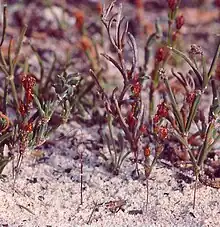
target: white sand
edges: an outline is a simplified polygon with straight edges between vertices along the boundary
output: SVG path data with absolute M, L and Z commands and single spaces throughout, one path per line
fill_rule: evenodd
M 123 167 L 123 172 L 117 177 L 111 175 L 101 166 L 95 168 L 95 164 L 102 162 L 83 147 L 84 161 L 84 188 L 83 197 L 84 203 L 80 206 L 80 160 L 74 160 L 73 158 L 76 154 L 76 149 L 70 148 L 70 140 L 63 140 L 56 142 L 55 147 L 49 149 L 45 152 L 49 159 L 44 163 L 40 163 L 35 161 L 29 156 L 25 158 L 22 168 L 22 171 L 17 180 L 14 195 L 13 197 L 11 168 L 9 164 L 3 173 L 8 175 L 6 182 L 0 181 L 0 224 L 9 224 L 9 226 L 19 226 L 30 227 L 37 226 L 41 227 L 48 226 L 58 227 L 89 226 L 156 226 L 220 226 L 220 190 L 213 189 L 205 186 L 198 187 L 197 202 L 196 209 L 192 211 L 193 193 L 193 185 L 176 178 L 175 171 L 159 164 L 157 165 L 152 174 L 149 183 L 150 192 L 149 199 L 148 211 L 146 211 L 146 188 L 141 181 L 135 181 L 131 179 L 130 174 L 133 168 L 130 161 L 126 161 Z M 105 205 L 99 206 L 98 210 L 93 213 L 90 224 L 87 224 L 95 203 L 104 203 L 117 200 L 126 200 L 126 205 L 122 206 L 125 209 L 113 214 Z M 84 139 L 93 138 L 92 134 L 83 135 L 84 131 L 82 129 L 80 141 Z M 133 209 L 142 210 L 144 214 L 128 214 Z M 72 168 L 68 174 L 64 170 L 67 168 Z M 60 129 L 67 132 L 68 127 Z M 37 178 L 35 183 L 29 182 Z M 195 216 L 190 214 L 191 210 Z

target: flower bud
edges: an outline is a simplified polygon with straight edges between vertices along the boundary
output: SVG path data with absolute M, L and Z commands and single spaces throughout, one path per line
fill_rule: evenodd
M 182 29 L 181 28 L 184 24 L 184 18 L 182 14 L 180 17 L 179 15 L 176 19 L 176 29 L 178 30 Z
M 167 0 L 169 8 L 172 10 L 170 11 L 174 11 L 177 5 L 177 1 L 175 0 Z
M 156 54 L 155 58 L 157 62 L 160 62 L 164 60 L 165 58 L 165 52 L 164 48 L 159 48 L 156 53 Z

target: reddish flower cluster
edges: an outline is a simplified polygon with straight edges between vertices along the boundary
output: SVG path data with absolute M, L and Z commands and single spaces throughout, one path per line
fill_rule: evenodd
M 80 11 L 75 12 L 76 23 L 76 27 L 80 30 L 82 31 L 84 23 L 84 17 L 85 17 L 83 12 L 79 10 Z
M 24 104 L 21 100 L 20 102 L 19 109 L 20 114 L 23 116 L 25 115 L 26 111 L 25 105 Z
M 162 139 L 166 139 L 168 135 L 168 129 L 166 127 L 162 126 L 160 128 L 159 126 L 158 134 L 159 132 L 159 137 Z
M 131 90 L 133 94 L 135 97 L 139 97 L 140 96 L 141 88 L 141 84 L 139 80 L 138 75 L 135 75 L 133 80 L 133 84 Z
M 128 113 L 127 117 L 126 122 L 128 125 L 130 130 L 132 131 L 133 130 L 135 125 L 137 121 L 137 120 L 134 115 L 134 113 L 132 110 Z
M 33 123 L 31 122 L 28 123 L 22 126 L 22 130 L 28 133 L 32 132 L 33 130 Z
M 150 149 L 151 148 L 147 145 L 144 150 L 144 155 L 145 157 L 149 157 L 151 153 Z
M 25 95 L 27 104 L 30 104 L 32 102 L 33 98 L 33 87 L 35 86 L 36 82 L 36 77 L 35 79 L 34 75 L 30 74 L 23 74 L 21 80 L 22 86 L 24 87 L 26 95 L 25 93 Z
M 184 19 L 183 15 L 176 17 L 176 29 L 178 30 L 182 29 L 181 28 L 184 24 Z
M 160 62 L 164 60 L 165 58 L 165 52 L 164 48 L 160 48 L 156 51 L 155 60 L 156 58 L 156 62 Z
M 177 4 L 177 0 L 167 0 L 169 8 L 172 10 L 170 11 L 174 11 L 176 8 Z
M 163 126 L 155 126 L 154 131 L 155 129 L 155 132 L 160 139 L 166 139 L 168 135 L 168 131 L 167 127 Z
M 22 116 L 23 115 L 28 111 L 28 109 L 30 104 L 32 103 L 33 99 L 33 87 L 34 87 L 36 83 L 36 79 L 33 74 L 22 74 L 21 81 L 22 86 L 24 87 L 25 93 L 26 104 L 24 104 L 21 100 L 19 110 Z
M 165 103 L 166 102 L 163 102 L 156 107 L 158 107 L 157 114 L 161 117 L 167 117 L 168 116 L 168 112 L 169 110 Z
M 141 133 L 143 133 L 143 134 L 147 132 L 147 129 L 145 125 L 142 125 L 140 128 Z
M 167 127 L 163 126 L 155 126 L 154 129 L 155 132 L 160 139 L 162 139 L 162 140 L 167 138 L 168 136 L 168 131 Z
M 169 111 L 168 107 L 166 106 L 165 102 L 163 102 L 157 106 L 158 110 L 157 108 L 157 112 L 154 117 L 153 122 L 156 123 L 163 117 L 165 118 L 168 117 Z

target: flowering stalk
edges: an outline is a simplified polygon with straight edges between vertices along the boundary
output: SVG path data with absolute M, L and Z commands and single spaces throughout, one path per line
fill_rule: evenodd
M 166 74 L 163 70 L 159 70 L 161 75 L 164 80 L 169 96 L 174 116 L 174 118 L 177 123 L 178 128 L 174 128 L 171 134 L 176 137 L 179 141 L 185 148 L 187 152 L 194 167 L 194 171 L 196 178 L 195 188 L 194 192 L 194 196 L 193 209 L 195 206 L 196 191 L 197 185 L 197 181 L 203 174 L 204 162 L 208 154 L 213 147 L 220 138 L 216 123 L 220 113 L 219 108 L 219 102 L 217 94 L 214 80 L 212 80 L 213 98 L 213 102 L 210 108 L 209 119 L 207 124 L 201 119 L 202 125 L 206 124 L 203 130 L 199 130 L 200 136 L 204 142 L 200 146 L 198 155 L 194 154 L 189 143 L 192 137 L 190 131 L 192 126 L 194 122 L 198 121 L 196 119 L 199 113 L 198 108 L 201 102 L 201 98 L 208 86 L 209 82 L 212 77 L 219 55 L 220 51 L 220 39 L 214 56 L 212 62 L 208 71 L 206 71 L 205 63 L 203 54 L 200 50 L 200 53 L 202 60 L 202 72 L 200 72 L 192 61 L 186 56 L 181 52 L 171 47 L 170 50 L 184 59 L 189 65 L 195 73 L 198 79 L 200 88 L 194 92 L 190 91 L 190 87 L 187 81 L 184 77 L 176 77 L 186 89 L 188 94 L 185 100 L 186 102 L 181 109 L 185 111 L 180 111 L 177 103 L 175 95 L 170 87 Z M 195 47 L 192 45 L 191 54 L 196 54 L 199 52 L 195 51 Z M 186 106 L 188 106 L 188 114 L 186 114 L 186 110 Z M 184 122 L 184 118 L 186 119 Z
M 124 19 L 121 14 L 121 8 L 120 6 L 118 14 L 113 16 L 108 19 L 110 13 L 114 5 L 115 0 L 108 8 L 104 9 L 102 21 L 107 30 L 110 42 L 113 46 L 117 54 L 118 58 L 117 60 L 106 54 L 102 55 L 113 64 L 117 68 L 121 75 L 123 79 L 123 86 L 121 90 L 116 87 L 112 93 L 109 97 L 102 87 L 98 79 L 96 74 L 90 69 L 90 73 L 93 79 L 98 87 L 99 91 L 102 95 L 103 100 L 105 104 L 105 108 L 108 118 L 108 125 L 112 125 L 112 121 L 113 121 L 115 125 L 123 130 L 125 139 L 129 142 L 130 147 L 130 151 L 125 153 L 122 157 L 118 157 L 117 160 L 121 159 L 120 164 L 121 166 L 122 161 L 126 158 L 128 154 L 133 153 L 135 162 L 135 171 L 138 175 L 138 163 L 139 143 L 140 139 L 144 132 L 144 106 L 141 99 L 142 81 L 143 80 L 137 71 L 137 48 L 136 43 L 134 38 L 128 31 L 128 23 L 123 21 Z M 124 57 L 124 48 L 126 44 L 127 39 L 133 53 L 133 58 L 131 68 L 128 68 Z M 115 158 L 113 158 L 112 164 L 116 167 L 115 169 L 119 168 L 116 159 L 117 152 L 114 143 L 112 133 L 112 126 L 109 129 L 110 136 L 111 142 L 113 146 L 113 150 L 115 153 Z M 111 27 L 114 20 L 116 24 L 115 32 L 114 37 L 111 32 Z M 125 114 L 123 110 L 124 108 L 128 108 L 130 110 Z M 128 95 L 129 99 L 126 98 Z

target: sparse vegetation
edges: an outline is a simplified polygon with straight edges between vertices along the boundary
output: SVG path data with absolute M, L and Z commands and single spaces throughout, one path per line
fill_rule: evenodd
M 114 175 L 119 175 L 123 170 L 123 164 L 125 160 L 131 160 L 130 164 L 134 167 L 131 175 L 133 179 L 147 182 L 147 194 L 148 192 L 148 180 L 155 164 L 162 158 L 167 160 L 179 168 L 185 169 L 186 164 L 194 172 L 195 182 L 193 209 L 196 203 L 196 191 L 198 182 L 214 188 L 220 188 L 220 157 L 216 150 L 219 143 L 220 133 L 219 124 L 220 120 L 219 79 L 219 68 L 220 38 L 218 33 L 213 35 L 217 45 L 212 52 L 212 58 L 197 44 L 185 43 L 182 32 L 184 28 L 185 20 L 184 15 L 181 11 L 181 1 L 167 0 L 167 16 L 165 25 L 156 20 L 149 33 L 144 16 L 144 6 L 142 1 L 135 1 L 135 12 L 138 23 L 137 34 L 133 34 L 129 20 L 124 16 L 123 5 L 114 0 L 108 5 L 95 4 L 96 17 L 101 19 L 86 23 L 87 17 L 83 11 L 77 8 L 71 11 L 63 6 L 62 17 L 57 16 L 52 7 L 52 3 L 46 1 L 39 7 L 46 7 L 56 16 L 57 30 L 44 30 L 45 40 L 53 33 L 53 37 L 57 36 L 57 40 L 64 40 L 62 44 L 67 46 L 62 54 L 52 50 L 43 50 L 37 43 L 32 42 L 30 25 L 25 25 L 25 19 L 21 21 L 22 26 L 19 36 L 15 38 L 10 37 L 7 30 L 8 26 L 7 3 L 3 7 L 3 18 L 0 48 L 0 166 L 1 176 L 8 162 L 13 162 L 13 173 L 14 181 L 18 177 L 23 158 L 28 151 L 32 151 L 42 146 L 60 125 L 69 123 L 74 120 L 89 127 L 93 124 L 99 124 L 100 143 L 108 150 L 102 149 L 98 154 L 106 163 L 107 169 Z M 68 19 L 75 17 L 75 28 L 70 27 Z M 82 199 L 83 168 L 81 169 L 81 203 Z M 36 58 L 35 64 L 30 61 L 28 54 Z M 74 31 L 76 38 L 74 43 L 70 37 Z M 22 53 L 23 47 L 27 50 L 27 54 Z M 214 160 L 218 160 L 218 164 L 213 165 Z M 214 1 L 217 6 L 219 1 Z

